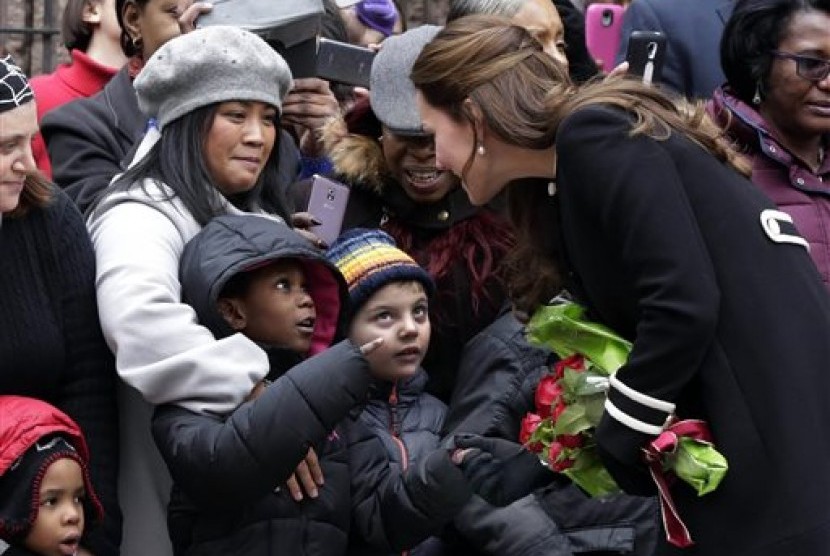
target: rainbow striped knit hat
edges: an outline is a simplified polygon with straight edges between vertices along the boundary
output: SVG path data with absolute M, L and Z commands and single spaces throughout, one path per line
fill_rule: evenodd
M 393 238 L 381 230 L 356 228 L 343 233 L 332 245 L 327 253 L 328 260 L 338 268 L 347 283 L 350 296 L 352 315 L 358 310 L 374 292 L 391 282 L 398 281 L 419 281 L 424 287 L 429 297 L 434 292 L 434 283 L 429 274 L 407 254 L 396 246 Z

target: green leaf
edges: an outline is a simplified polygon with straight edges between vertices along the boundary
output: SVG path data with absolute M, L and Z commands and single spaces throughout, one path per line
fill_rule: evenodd
M 575 434 L 591 428 L 592 424 L 587 419 L 585 413 L 585 408 L 579 404 L 575 404 L 567 407 L 560 415 L 553 425 L 553 431 L 554 435 L 567 434 Z
M 619 487 L 602 464 L 595 450 L 587 450 L 583 449 L 574 466 L 562 472 L 592 497 L 602 496 L 621 492 Z
M 599 393 L 581 397 L 580 402 L 583 406 L 585 410 L 585 417 L 595 428 L 599 423 L 604 412 L 604 408 L 606 397 L 604 391 Z

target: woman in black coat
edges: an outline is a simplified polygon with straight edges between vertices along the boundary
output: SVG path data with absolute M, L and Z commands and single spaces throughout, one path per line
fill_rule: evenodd
M 532 176 L 549 178 L 548 186 L 510 188 L 511 213 L 520 234 L 511 293 L 519 306 L 533 311 L 561 286 L 560 277 L 596 319 L 634 343 L 631 355 L 612 382 L 596 438 L 604 462 L 621 487 L 630 492 L 646 492 L 651 485 L 641 451 L 662 430 L 668 417 L 705 419 L 731 468 L 717 490 L 699 499 L 685 483 L 672 486 L 672 496 L 697 545 L 685 554 L 728 555 L 812 555 L 826 553 L 830 543 L 830 479 L 823 471 L 830 462 L 830 447 L 817 432 L 830 422 L 826 393 L 830 385 L 830 302 L 804 243 L 789 219 L 743 177 L 741 164 L 700 109 L 674 103 L 657 91 L 630 81 L 616 79 L 574 90 L 564 70 L 543 54 L 540 45 L 522 29 L 488 17 L 461 19 L 445 28 L 423 51 L 412 70 L 425 127 L 435 133 L 438 164 L 460 175 L 473 204 L 487 203 L 509 180 Z M 666 543 L 660 553 L 677 551 Z
M 95 293 L 95 260 L 91 243 L 80 215 L 69 199 L 39 176 L 32 153 L 31 141 L 37 130 L 36 106 L 27 79 L 9 58 L 0 59 L 0 394 L 34 397 L 50 403 L 69 415 L 83 430 L 89 444 L 91 479 L 105 509 L 104 527 L 88 527 L 79 554 L 118 555 L 121 538 L 121 520 L 116 491 L 118 452 L 118 428 L 115 387 L 115 361 L 104 340 L 99 323 Z M 17 546 L 3 554 L 22 554 Z

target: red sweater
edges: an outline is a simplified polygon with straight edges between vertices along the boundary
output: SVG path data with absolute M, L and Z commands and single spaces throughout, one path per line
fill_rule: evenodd
M 47 112 L 77 98 L 89 97 L 100 91 L 119 69 L 100 64 L 79 50 L 71 50 L 72 64 L 60 64 L 53 73 L 33 77 L 30 81 L 37 105 L 38 123 Z M 51 180 L 51 166 L 42 136 L 38 134 L 33 141 L 33 152 L 38 168 Z

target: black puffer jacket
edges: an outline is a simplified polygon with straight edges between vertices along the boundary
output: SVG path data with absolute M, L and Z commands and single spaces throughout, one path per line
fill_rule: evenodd
M 277 378 L 256 400 L 242 405 L 225 420 L 166 405 L 157 409 L 153 423 L 153 435 L 176 483 L 176 510 L 171 519 L 171 535 L 181 555 L 342 555 L 346 551 L 349 533 L 353 529 L 377 547 L 395 551 L 419 542 L 452 517 L 470 496 L 462 476 L 444 451 L 403 475 L 392 473 L 386 452 L 374 434 L 355 418 L 367 399 L 370 379 L 364 356 L 346 340 L 303 361 Z M 311 294 L 318 306 L 313 352 L 319 350 L 337 331 L 338 302 L 346 299 L 345 284 L 317 249 L 283 225 L 261 216 L 247 215 L 215 217 L 188 245 L 182 257 L 181 277 L 186 299 L 193 303 L 201 320 L 218 336 L 230 332 L 214 309 L 217 295 L 228 278 L 246 266 L 271 259 L 289 257 L 303 261 Z M 318 498 L 297 503 L 279 486 L 285 482 L 311 446 L 320 458 L 325 480 Z
M 656 539 L 659 529 L 656 503 L 653 499 L 622 495 L 592 500 L 563 476 L 551 473 L 551 485 L 504 508 L 493 507 L 475 496 L 454 522 L 465 541 L 475 547 L 469 553 L 505 556 L 570 556 L 574 554 L 633 554 L 639 556 L 651 556 L 654 552 Z M 553 355 L 548 351 L 531 345 L 525 339 L 523 326 L 507 310 L 501 317 L 470 341 L 465 348 L 445 427 L 448 436 L 460 433 L 473 433 L 517 441 L 523 416 L 535 408 L 535 389 L 541 377 L 547 372 Z
M 440 446 L 441 432 L 447 410 L 446 404 L 424 391 L 428 380 L 426 373 L 422 368 L 417 374 L 395 384 L 387 382 L 378 382 L 373 385 L 369 401 L 360 416 L 360 421 L 368 427 L 383 444 L 394 472 L 400 473 L 409 468 L 416 466 Z M 433 556 L 443 553 L 443 543 L 437 538 L 431 538 L 408 551 L 410 556 Z M 361 538 L 354 538 L 349 553 L 353 556 L 385 553 L 368 546 Z

